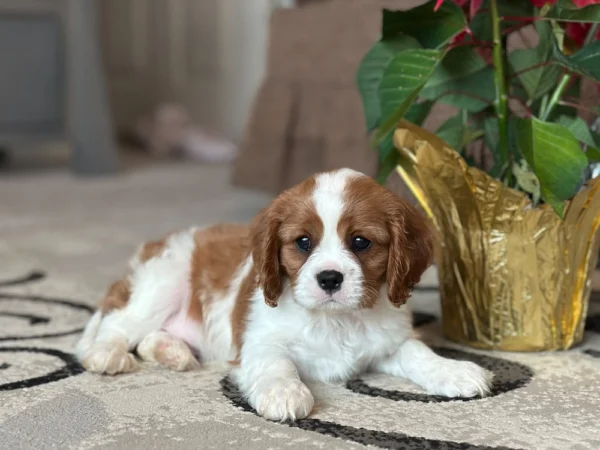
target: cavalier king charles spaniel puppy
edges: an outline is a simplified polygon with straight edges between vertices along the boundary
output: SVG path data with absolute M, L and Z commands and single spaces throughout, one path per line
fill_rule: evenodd
M 407 378 L 430 393 L 450 397 L 472 397 L 490 392 L 491 374 L 474 363 L 440 357 L 415 337 L 410 312 L 404 304 L 432 260 L 435 245 L 433 234 L 424 216 L 407 202 L 363 174 L 347 169 L 318 174 L 279 195 L 249 226 L 232 224 L 182 231 L 143 245 L 131 262 L 129 273 L 113 284 L 87 326 L 77 347 L 78 358 L 88 371 L 113 375 L 133 371 L 138 365 L 134 349 L 141 360 L 155 362 L 180 371 L 200 367 L 200 362 L 217 361 L 231 362 L 235 381 L 251 406 L 266 419 L 280 421 L 302 419 L 310 414 L 315 400 L 305 381 L 340 382 L 369 371 Z

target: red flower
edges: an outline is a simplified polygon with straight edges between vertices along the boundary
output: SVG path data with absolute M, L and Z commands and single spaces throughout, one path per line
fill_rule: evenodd
M 566 27 L 566 33 L 579 47 L 583 46 L 585 40 L 589 32 L 591 27 L 591 23 L 587 23 L 569 22 Z M 596 38 L 600 38 L 600 29 L 597 34 Z M 597 1 L 600 3 L 600 0 Z
M 453 38 L 453 42 L 456 43 L 462 42 L 467 35 L 467 31 L 462 31 Z
M 470 10 L 470 15 L 472 19 L 476 14 L 479 9 L 482 5 L 483 4 L 483 0 L 473 0 L 471 1 Z
M 600 0 L 573 0 L 573 2 L 578 8 L 582 8 L 591 5 L 596 4 L 600 4 Z
M 536 7 L 541 8 L 545 6 L 547 4 L 553 5 L 559 0 L 531 0 L 531 4 L 532 2 Z

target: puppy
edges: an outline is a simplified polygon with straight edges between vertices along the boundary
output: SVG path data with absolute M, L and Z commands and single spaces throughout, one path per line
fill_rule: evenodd
M 431 261 L 435 242 L 424 217 L 411 205 L 370 178 L 352 170 L 344 169 L 316 175 L 284 192 L 260 213 L 252 225 L 220 225 L 201 230 L 195 229 L 173 234 L 162 240 L 145 244 L 131 262 L 130 274 L 113 284 L 86 328 L 77 348 L 77 356 L 88 371 L 109 374 L 132 372 L 137 366 L 134 349 L 142 360 L 156 362 L 180 371 L 199 367 L 199 361 L 232 361 L 234 378 L 251 406 L 263 417 L 276 421 L 293 420 L 308 417 L 315 401 L 304 381 L 333 382 L 347 380 L 368 370 L 407 378 L 431 393 L 455 398 L 485 395 L 490 389 L 491 374 L 473 363 L 441 358 L 414 336 L 410 312 L 403 305 Z

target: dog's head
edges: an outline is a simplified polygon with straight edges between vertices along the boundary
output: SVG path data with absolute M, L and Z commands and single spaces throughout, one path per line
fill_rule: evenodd
M 268 207 L 260 213 L 253 225 L 253 256 L 267 303 L 275 307 L 288 279 L 291 287 L 294 301 L 308 309 L 356 309 L 373 307 L 380 296 L 381 287 L 387 282 L 387 292 L 390 302 L 397 306 L 404 304 L 409 297 L 412 289 L 432 261 L 434 246 L 433 234 L 424 216 L 406 201 L 378 184 L 375 180 L 349 169 L 343 169 L 316 175 L 283 193 Z

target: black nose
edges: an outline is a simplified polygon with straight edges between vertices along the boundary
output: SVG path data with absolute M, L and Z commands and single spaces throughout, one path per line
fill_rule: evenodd
M 322 289 L 329 293 L 332 293 L 339 290 L 344 278 L 342 273 L 334 270 L 326 270 L 317 274 L 316 278 L 319 285 Z

